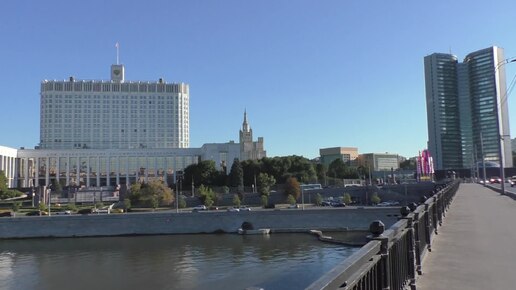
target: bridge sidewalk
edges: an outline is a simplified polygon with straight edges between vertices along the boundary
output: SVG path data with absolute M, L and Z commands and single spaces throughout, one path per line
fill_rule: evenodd
M 516 201 L 477 184 L 461 184 L 457 193 L 443 222 L 443 226 L 439 228 L 439 234 L 435 236 L 432 245 L 432 252 L 427 253 L 422 265 L 423 275 L 418 277 L 416 285 L 418 290 L 461 289 L 516 289 Z

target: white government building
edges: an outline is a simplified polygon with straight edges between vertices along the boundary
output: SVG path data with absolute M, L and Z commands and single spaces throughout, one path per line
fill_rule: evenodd
M 125 81 L 125 69 L 123 65 L 117 64 L 111 66 L 111 80 L 104 81 L 77 80 L 72 77 L 64 81 L 49 81 L 45 80 L 41 83 L 40 124 L 40 145 L 35 149 L 17 149 L 0 146 L 0 170 L 4 171 L 8 179 L 8 187 L 17 187 L 49 186 L 58 182 L 64 186 L 77 186 L 90 187 L 113 186 L 158 178 L 164 180 L 170 185 L 175 182 L 176 174 L 191 164 L 195 164 L 202 160 L 214 160 L 218 169 L 226 169 L 228 173 L 235 158 L 240 160 L 259 159 L 266 156 L 261 136 L 256 142 L 252 142 L 252 130 L 249 126 L 245 111 L 239 144 L 232 141 L 225 143 L 205 144 L 200 148 L 189 148 L 189 85 L 184 83 L 166 83 L 162 78 L 155 82 Z

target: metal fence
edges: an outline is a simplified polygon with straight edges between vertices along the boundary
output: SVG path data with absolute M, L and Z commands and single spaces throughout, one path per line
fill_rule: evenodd
M 388 229 L 384 231 L 383 223 L 376 221 L 371 224 L 370 229 L 372 234 L 368 243 L 358 251 L 307 288 L 311 290 L 320 289 L 381 289 L 400 290 L 408 288 L 415 290 L 416 275 L 422 275 L 421 261 L 427 251 L 431 251 L 431 243 L 433 235 L 437 234 L 443 218 L 459 186 L 459 181 L 454 180 L 439 186 L 434 195 L 427 199 L 421 205 L 412 204 L 408 207 L 401 207 L 402 218 Z

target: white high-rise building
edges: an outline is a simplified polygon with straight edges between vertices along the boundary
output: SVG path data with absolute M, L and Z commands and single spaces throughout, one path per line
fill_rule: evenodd
M 436 169 L 446 169 L 473 168 L 475 160 L 484 160 L 491 162 L 504 162 L 504 167 L 512 167 L 512 155 L 510 143 L 510 136 L 506 81 L 505 76 L 505 66 L 508 62 L 502 48 L 494 46 L 468 54 L 460 64 L 457 57 L 451 54 L 435 53 L 424 58 L 428 129 L 429 141 L 428 148 L 434 160 Z
M 40 124 L 40 149 L 123 149 L 146 148 L 189 148 L 189 85 L 184 83 L 167 83 L 160 78 L 157 82 L 125 81 L 125 70 L 123 64 L 111 65 L 111 80 L 77 80 L 72 77 L 64 81 L 43 81 L 41 85 Z

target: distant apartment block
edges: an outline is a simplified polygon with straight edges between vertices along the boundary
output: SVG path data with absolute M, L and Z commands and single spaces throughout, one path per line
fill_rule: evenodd
M 161 79 L 155 82 L 131 81 L 126 81 L 124 76 L 125 70 L 123 65 L 111 65 L 111 80 L 78 80 L 72 77 L 63 81 L 50 81 L 46 80 L 41 83 L 40 116 L 40 149 L 123 149 L 146 148 L 189 148 L 189 85 L 184 83 L 168 83 Z
M 397 154 L 385 153 L 368 153 L 364 154 L 360 154 L 357 160 L 358 166 L 362 166 L 366 168 L 370 168 L 371 172 L 386 171 L 396 170 L 399 169 L 399 157 Z
M 356 166 L 356 160 L 358 156 L 358 148 L 354 147 L 332 147 L 330 148 L 324 148 L 320 149 L 320 163 L 327 167 L 336 159 L 340 159 L 346 164 L 350 166 Z
M 512 167 L 512 157 L 508 114 L 506 81 L 505 76 L 505 60 L 502 48 L 494 46 L 468 54 L 460 64 L 457 57 L 451 54 L 435 53 L 424 58 L 427 112 L 428 128 L 428 149 L 433 157 L 435 169 L 450 169 L 473 168 L 476 160 L 481 160 L 483 152 L 486 161 L 495 162 L 500 162 L 500 151 L 506 167 Z

